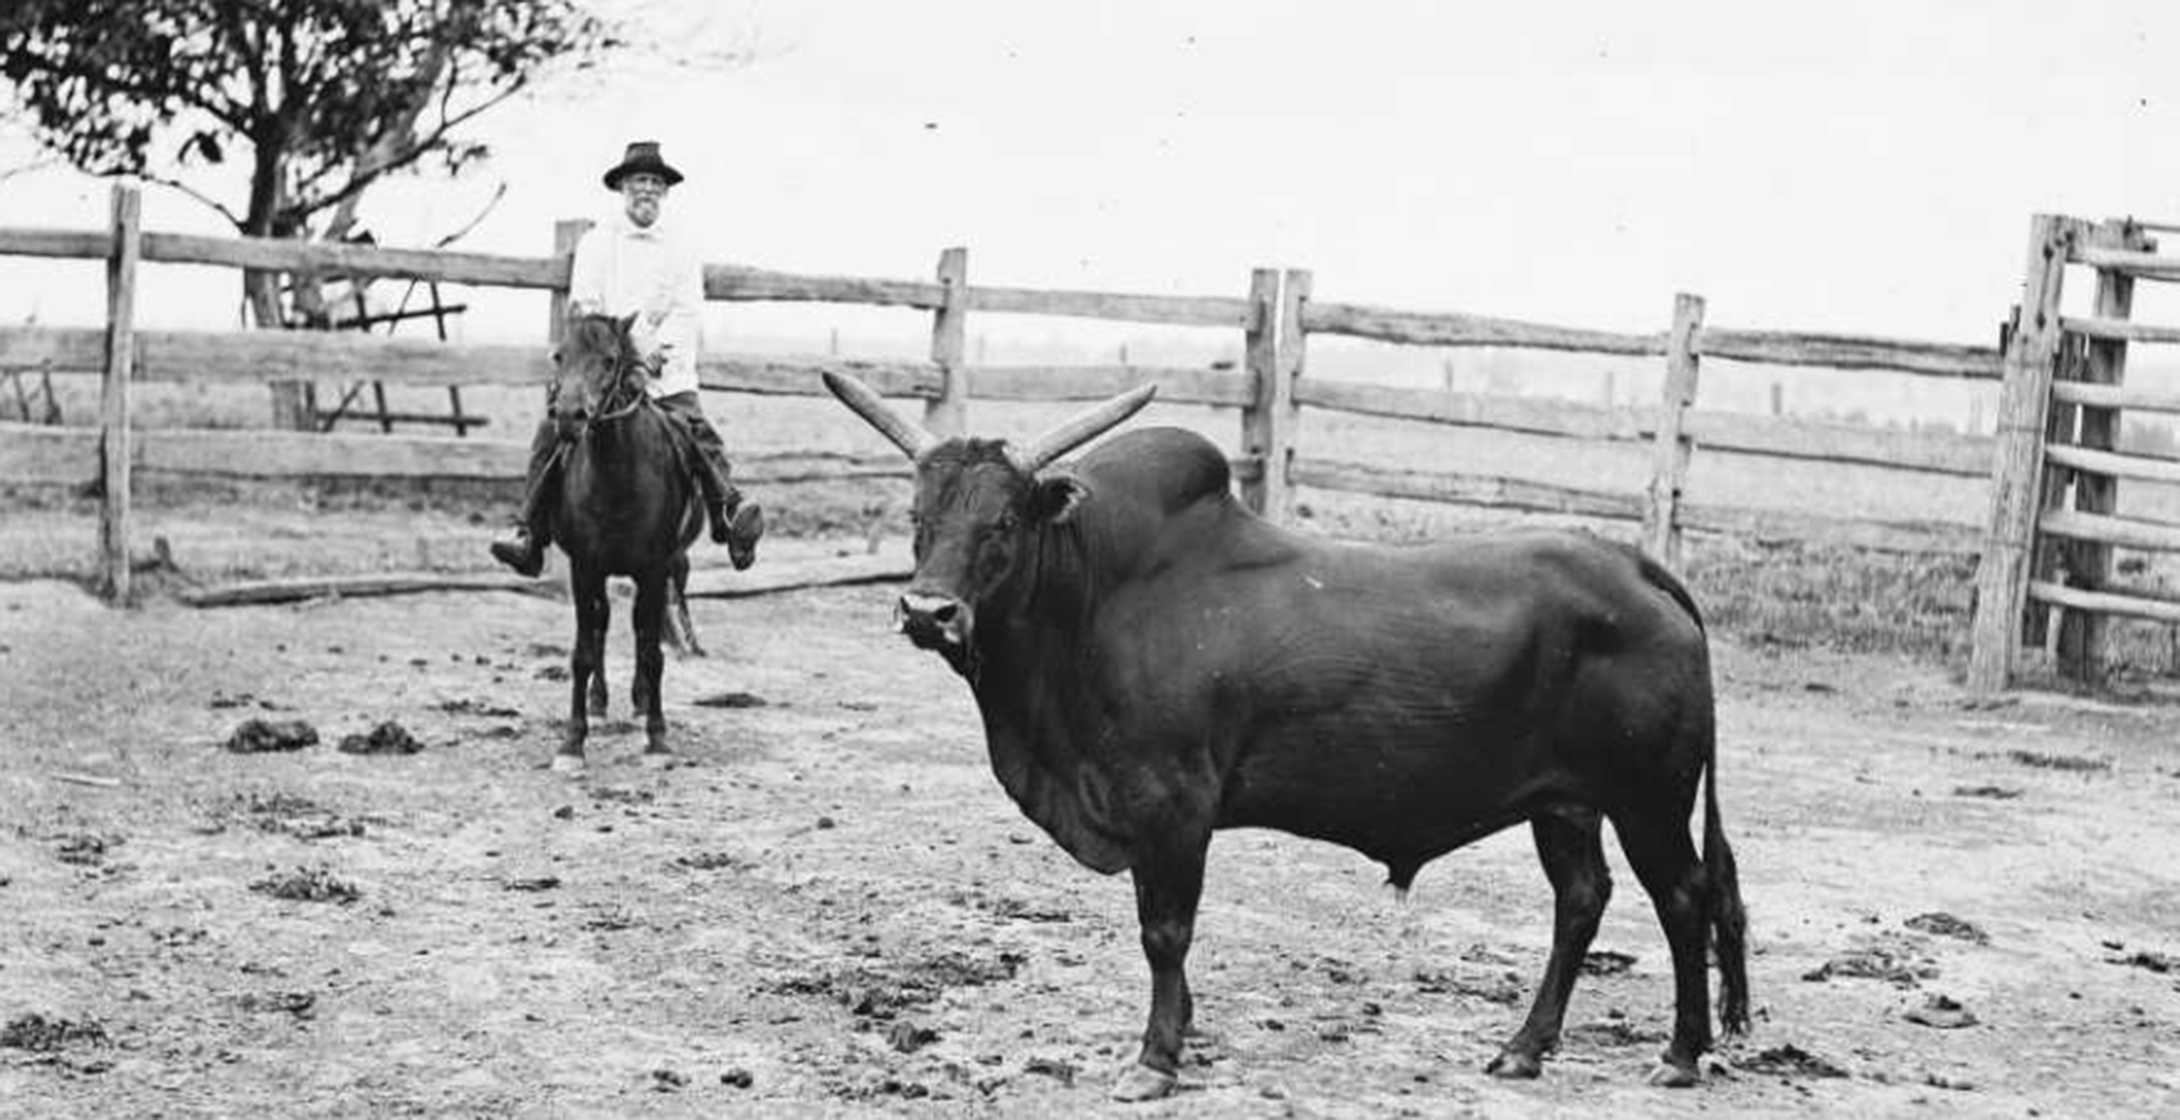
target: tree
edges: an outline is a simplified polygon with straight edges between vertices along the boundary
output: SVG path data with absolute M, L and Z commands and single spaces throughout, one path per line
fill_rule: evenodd
M 586 68 L 622 44 L 611 24 L 568 0 L 16 0 L 0 13 L 0 65 L 29 129 L 43 145 L 88 174 L 130 174 L 183 191 L 221 213 L 243 234 L 270 237 L 340 236 L 353 221 L 355 202 L 372 183 L 387 175 L 432 165 L 451 173 L 487 154 L 481 144 L 461 138 L 461 126 L 514 96 L 550 67 Z M 233 207 L 190 183 L 193 173 L 232 161 L 248 165 L 247 199 Z M 260 324 L 278 321 L 276 278 L 254 274 L 244 283 Z

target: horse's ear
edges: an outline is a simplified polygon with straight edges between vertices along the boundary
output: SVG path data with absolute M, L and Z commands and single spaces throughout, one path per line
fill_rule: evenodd
M 620 319 L 618 325 L 620 333 L 624 335 L 630 335 L 640 312 L 632 312 Z

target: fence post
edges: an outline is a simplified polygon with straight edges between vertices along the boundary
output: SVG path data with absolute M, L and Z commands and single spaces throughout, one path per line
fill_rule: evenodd
M 2032 538 L 2026 581 L 2054 580 L 2059 577 L 2064 539 L 2036 536 Z M 2041 648 L 2052 642 L 2051 617 L 2061 609 L 2040 603 L 2024 602 L 2020 642 L 2024 648 Z M 2044 445 L 2076 442 L 2078 409 L 2074 405 L 2054 400 L 2047 406 L 2044 430 Z M 2037 505 L 2038 510 L 2062 508 L 2076 473 L 2069 468 L 2048 466 L 2040 472 Z M 2087 353 L 2081 338 L 2063 335 L 2054 360 L 2054 380 L 2081 380 Z
M 132 447 L 130 390 L 134 361 L 133 313 L 141 242 L 140 189 L 131 181 L 114 185 L 111 200 L 113 242 L 107 260 L 107 326 L 101 394 L 101 502 L 100 535 L 102 586 L 109 603 L 127 604 L 131 597 L 130 526 Z
M 931 358 L 941 377 L 940 395 L 926 402 L 925 426 L 940 437 L 959 436 L 967 431 L 967 409 L 970 391 L 966 362 L 967 252 L 965 246 L 943 250 L 936 275 L 944 290 L 943 305 L 933 313 Z
M 2090 611 L 2067 609 L 2061 613 L 2057 645 L 2058 668 L 2064 677 L 2093 684 L 2103 676 L 2107 617 Z M 2068 542 L 2065 550 L 2068 585 L 2097 590 L 2109 583 L 2112 564 L 2112 546 L 2104 542 L 2081 540 Z M 2116 385 L 2123 380 L 2127 351 L 2125 339 L 2087 339 L 2085 361 L 2080 367 L 2083 381 Z M 2112 268 L 2099 271 L 2093 312 L 2100 318 L 2127 319 L 2131 314 L 2134 278 Z M 2074 509 L 2085 513 L 2110 514 L 2117 508 L 2117 480 L 2116 476 L 2076 471 L 2074 487 Z M 2078 446 L 2089 449 L 2112 451 L 2121 423 L 2118 409 L 2083 406 L 2079 410 Z M 2151 251 L 2155 245 L 2129 222 L 2107 222 L 2092 235 L 2096 243 L 2112 248 Z
M 1680 561 L 1679 509 L 1693 447 L 1685 433 L 1686 411 L 1693 403 L 1697 392 L 1699 359 L 1695 338 L 1704 317 L 1705 301 L 1698 295 L 1678 293 L 1675 300 L 1673 324 L 1667 342 L 1667 367 L 1656 425 L 1654 465 L 1644 513 L 1643 542 L 1646 551 L 1669 567 L 1677 567 Z
M 1288 269 L 1282 279 L 1277 338 L 1280 374 L 1280 397 L 1273 407 L 1283 410 L 1284 419 L 1278 422 L 1277 437 L 1284 450 L 1278 454 L 1277 484 L 1279 497 L 1276 503 L 1267 502 L 1274 520 L 1283 524 L 1292 521 L 1295 493 L 1293 463 L 1298 452 L 1300 415 L 1295 392 L 1306 368 L 1307 338 L 1302 315 L 1311 293 L 1313 273 L 1309 270 Z
M 581 239 L 594 225 L 590 219 L 563 219 L 555 223 L 553 234 L 553 256 L 572 262 L 573 253 Z M 549 320 L 547 337 L 549 342 L 558 343 L 563 335 L 569 299 L 569 287 L 564 285 L 551 291 L 549 299 Z
M 1287 464 L 1292 452 L 1293 389 L 1279 347 L 1279 326 L 1284 309 L 1280 297 L 1280 272 L 1275 269 L 1253 269 L 1248 304 L 1249 321 L 1245 328 L 1244 368 L 1249 377 L 1251 399 L 1242 412 L 1241 442 L 1244 453 L 1258 465 L 1252 476 L 1243 481 L 1242 494 L 1247 506 L 1261 516 L 1277 519 L 1288 502 Z
M 2004 689 L 2021 639 L 2029 567 L 2042 489 L 2043 454 L 2054 364 L 2062 335 L 2058 311 L 2068 247 L 2075 234 L 2075 224 L 2052 214 L 2032 218 L 2020 318 L 2006 345 L 1993 467 L 1991 511 L 1977 572 L 1967 688 L 1980 695 Z

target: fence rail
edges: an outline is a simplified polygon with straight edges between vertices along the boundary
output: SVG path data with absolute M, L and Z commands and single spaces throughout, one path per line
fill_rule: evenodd
M 2116 272 L 2130 277 L 2169 281 L 2180 281 L 2180 258 L 2159 255 L 2153 252 L 2085 245 L 2075 247 L 2069 258 L 2071 262 L 2085 264 L 2102 271 Z M 2141 228 L 2159 228 L 2144 224 Z
M 2144 411 L 2180 414 L 2180 392 L 2150 388 L 2139 388 L 2082 382 L 2060 381 L 2052 386 L 2053 403 L 2087 406 L 2106 409 Z
M 1700 359 L 1970 378 L 1996 377 L 2002 363 L 1996 349 L 1858 336 L 1703 327 L 1700 300 L 1684 296 L 1672 330 L 1655 333 L 1600 331 L 1462 314 L 1424 313 L 1310 299 L 1308 272 L 1257 270 L 1246 296 L 1179 296 L 981 286 L 968 282 L 966 253 L 949 249 L 932 281 L 808 275 L 716 264 L 704 266 L 705 297 L 723 301 L 809 301 L 898 307 L 933 315 L 930 361 L 853 361 L 834 357 L 706 354 L 698 366 L 704 388 L 761 394 L 818 395 L 818 369 L 848 369 L 885 395 L 925 399 L 928 421 L 942 431 L 966 400 L 1057 401 L 1093 399 L 1154 380 L 1165 402 L 1239 409 L 1241 450 L 1232 459 L 1247 498 L 1268 516 L 1281 516 L 1294 486 L 1642 521 L 1670 557 L 1682 529 L 1836 541 L 1900 550 L 1974 551 L 1977 535 L 1965 526 L 1824 518 L 1784 511 L 1739 510 L 1682 499 L 1688 457 L 1698 449 L 1966 476 L 1988 474 L 1999 445 L 1989 437 L 1937 435 L 1691 408 Z M 102 373 L 110 393 L 132 381 L 371 380 L 434 386 L 541 383 L 549 373 L 542 346 L 446 343 L 350 333 L 137 331 L 122 304 L 107 329 L 0 327 L 0 365 Z M 10 479 L 82 483 L 128 469 L 274 477 L 351 475 L 517 477 L 524 457 L 518 441 L 277 431 L 136 431 L 118 460 L 102 433 L 0 424 L 0 472 Z M 150 261 L 314 274 L 404 278 L 547 291 L 558 307 L 580 222 L 558 225 L 553 257 L 527 257 L 135 232 L 118 221 L 111 231 L 0 230 L 0 254 Z M 1655 444 L 1659 475 L 1623 493 L 1590 492 L 1528 480 L 1386 469 L 1311 456 L 1296 445 L 1302 408 L 1566 438 Z M 1665 360 L 1676 372 L 1658 406 L 1627 408 L 1350 383 L 1307 374 L 1307 341 L 1313 333 L 1441 347 L 1515 347 Z M 1062 316 L 1241 330 L 1242 368 L 973 366 L 962 357 L 961 320 L 970 311 Z M 753 479 L 905 476 L 900 466 L 805 457 L 750 457 Z M 107 546 L 116 597 L 126 598 L 126 557 Z M 113 291 L 133 290 L 133 274 L 115 274 Z M 128 429 L 126 410 L 105 423 Z
M 1334 334 L 1409 345 L 1515 347 L 1645 357 L 1663 356 L 1665 352 L 1664 336 L 1567 328 L 1506 319 L 1456 314 L 1408 312 L 1355 304 L 1313 303 L 1303 309 L 1300 326 L 1307 332 Z
M 1996 380 L 2000 375 L 1999 353 L 1994 349 L 1965 345 L 1931 343 L 1881 338 L 1786 332 L 1705 328 L 1696 336 L 1696 351 L 1701 356 L 1775 365 L 1828 367 L 1842 369 L 1883 370 L 1929 376 Z

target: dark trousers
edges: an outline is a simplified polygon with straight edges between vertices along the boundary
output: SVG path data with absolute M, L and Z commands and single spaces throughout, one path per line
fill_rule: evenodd
M 691 466 L 709 508 L 731 511 L 739 502 L 739 491 L 730 483 L 731 468 L 722 439 L 703 411 L 698 391 L 688 391 L 658 398 L 654 403 L 670 418 L 676 421 L 692 443 L 695 454 Z
M 691 467 L 709 510 L 724 510 L 730 515 L 739 502 L 739 490 L 730 482 L 731 467 L 721 438 L 703 412 L 698 392 L 690 391 L 657 398 L 653 403 L 680 428 L 693 452 Z M 545 544 L 550 530 L 547 516 L 559 477 L 557 469 L 562 446 L 557 426 L 549 417 L 541 421 L 534 434 L 526 476 L 526 489 L 520 519 L 540 548 Z

